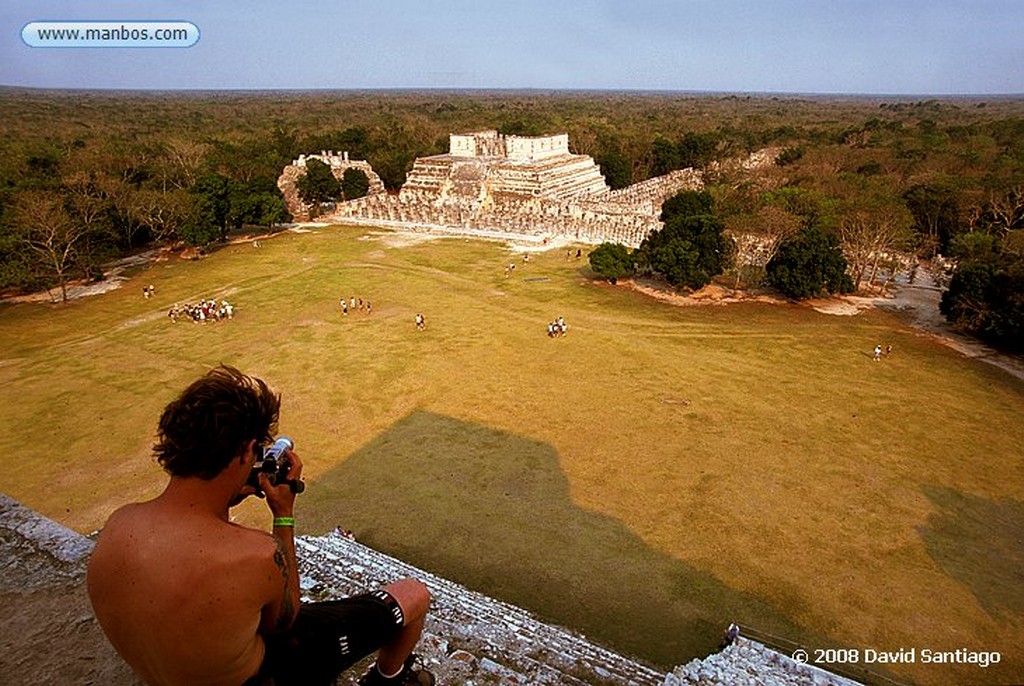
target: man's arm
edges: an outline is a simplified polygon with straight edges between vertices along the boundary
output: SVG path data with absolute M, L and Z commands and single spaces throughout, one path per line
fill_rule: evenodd
M 293 526 L 275 526 L 273 537 L 274 542 L 272 582 L 274 589 L 274 600 L 265 606 L 262 613 L 260 629 L 261 633 L 268 634 L 280 633 L 290 628 L 298 612 L 300 598 L 299 581 L 295 555 Z
M 279 580 L 280 590 L 277 600 L 264 607 L 261 619 L 261 632 L 269 634 L 282 632 L 290 628 L 298 612 L 300 601 L 299 579 L 295 554 L 294 535 L 294 502 L 296 494 L 287 481 L 274 487 L 266 474 L 260 474 L 260 485 L 266 495 L 266 501 L 274 518 L 273 536 L 276 548 L 273 554 L 273 562 L 275 570 L 275 581 Z M 288 481 L 297 481 L 301 476 L 302 463 L 293 451 L 288 451 L 287 456 L 290 462 Z

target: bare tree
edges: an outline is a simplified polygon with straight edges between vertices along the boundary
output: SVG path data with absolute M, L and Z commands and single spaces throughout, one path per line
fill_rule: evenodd
M 21 243 L 34 253 L 56 279 L 60 288 L 62 302 L 67 302 L 67 276 L 79 257 L 79 249 L 86 244 L 89 231 L 87 226 L 74 220 L 65 208 L 60 197 L 41 191 L 23 192 L 16 200 L 15 215 Z
M 134 192 L 130 207 L 131 221 L 135 224 L 148 229 L 151 239 L 157 242 L 173 242 L 179 238 L 179 229 L 195 210 L 195 201 L 185 190 L 178 190 L 165 192 L 153 190 L 143 190 Z
M 858 210 L 847 214 L 839 224 L 838 235 L 849 270 L 853 274 L 854 284 L 854 292 L 859 291 L 865 273 L 875 247 L 873 220 L 869 212 L 862 210 Z
M 879 269 L 887 261 L 893 266 L 901 261 L 899 256 L 910 249 L 913 241 L 912 218 L 906 210 L 901 211 L 895 206 L 886 207 L 860 208 L 847 213 L 839 225 L 838 236 L 854 280 L 854 290 L 858 292 L 866 275 L 869 287 L 875 283 Z M 894 270 L 890 268 L 882 287 L 886 285 Z
M 1004 235 L 1024 222 L 1024 190 L 1020 187 L 1014 187 L 999 197 L 994 193 L 990 196 L 987 206 L 990 224 L 995 228 L 998 235 Z
M 168 142 L 166 149 L 166 156 L 176 173 L 169 175 L 165 180 L 178 189 L 188 189 L 195 185 L 199 168 L 210 148 L 208 144 L 188 140 L 176 139 Z

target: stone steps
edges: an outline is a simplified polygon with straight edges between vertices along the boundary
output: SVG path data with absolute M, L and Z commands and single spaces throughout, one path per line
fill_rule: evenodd
M 360 544 L 337 533 L 319 537 L 300 537 L 295 541 L 304 599 L 314 601 L 359 593 L 404 577 L 418 578 L 428 586 L 434 598 L 425 631 L 417 650 L 441 686 L 745 686 L 856 686 L 856 682 L 802 664 L 745 637 L 722 652 L 688 662 L 668 674 L 597 645 L 577 633 L 541 622 L 525 610 L 479 594 Z M 84 566 L 93 546 L 92 541 L 42 516 L 0 493 L 0 570 L 16 604 L 6 609 L 18 613 L 20 608 L 36 612 L 33 597 L 43 602 L 58 589 L 67 588 L 84 605 Z M 70 603 L 67 616 L 48 615 L 29 636 L 0 634 L 5 650 L 0 653 L 0 666 L 17 669 L 12 686 L 55 682 L 45 675 L 61 674 L 69 677 L 60 683 L 103 683 L 112 686 L 138 686 L 138 682 L 104 639 L 90 611 Z M 55 637 L 66 636 L 67 625 L 73 618 L 79 637 L 74 646 L 54 644 Z M 338 686 L 353 686 L 369 660 L 341 675 Z
M 300 537 L 296 544 L 304 593 L 311 600 L 348 595 L 377 587 L 403 577 L 412 577 L 424 582 L 431 591 L 433 601 L 420 651 L 430 668 L 438 674 L 440 683 L 476 683 L 527 684 L 564 684 L 570 686 L 589 684 L 619 684 L 623 686 L 660 686 L 665 680 L 665 673 L 605 649 L 572 632 L 539 621 L 523 609 L 486 597 L 334 533 L 323 537 Z M 449 680 L 439 678 L 444 673 Z

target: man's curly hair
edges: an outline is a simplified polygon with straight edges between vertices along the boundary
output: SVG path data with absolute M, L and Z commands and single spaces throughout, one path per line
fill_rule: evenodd
M 243 446 L 250 440 L 256 440 L 258 444 L 268 444 L 276 431 L 281 397 L 273 393 L 262 380 L 248 376 L 233 367 L 221 365 L 194 382 L 176 399 L 165 408 L 159 422 L 158 441 L 154 448 L 156 459 L 170 475 L 181 477 L 215 478 L 234 459 L 238 457 Z

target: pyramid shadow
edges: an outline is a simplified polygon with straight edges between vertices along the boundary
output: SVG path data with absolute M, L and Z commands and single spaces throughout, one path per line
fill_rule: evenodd
M 728 622 L 734 621 L 797 640 L 814 639 L 763 598 L 727 586 L 710 574 L 653 549 L 616 519 L 578 507 L 572 499 L 554 447 L 525 437 L 425 411 L 416 411 L 405 417 L 316 481 L 304 496 L 323 531 L 338 525 L 353 530 L 360 541 L 470 588 L 530 610 L 545 621 L 566 625 L 620 652 L 633 655 L 666 669 L 714 651 Z
M 1020 533 L 1024 528 L 1024 502 L 1009 499 L 989 500 L 952 489 L 936 486 L 925 486 L 922 491 L 938 509 L 918 530 L 930 556 L 947 575 L 968 587 L 986 612 L 998 619 L 1010 614 L 1024 614 L 1024 541 Z

